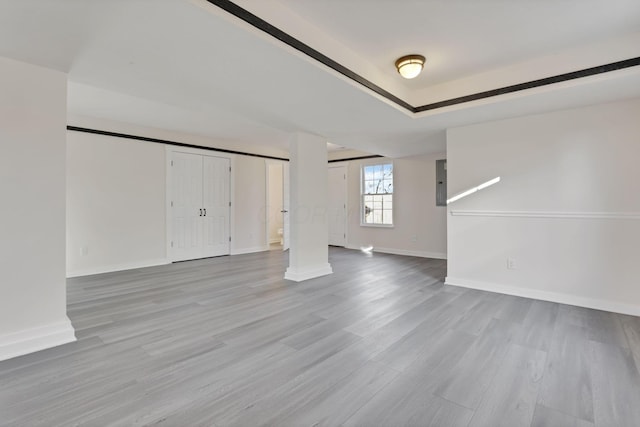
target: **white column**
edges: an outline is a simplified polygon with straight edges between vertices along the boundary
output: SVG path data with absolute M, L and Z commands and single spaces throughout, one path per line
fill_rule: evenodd
M 2 241 L 0 248 L 0 360 L 10 358 L 75 340 L 74 331 L 66 315 L 65 248 L 66 85 L 67 77 L 64 73 L 0 57 L 0 142 L 2 150 L 0 157 L 0 193 L 2 197 L 2 207 L 0 215 L 0 234 Z
M 326 140 L 320 137 L 303 133 L 295 133 L 290 140 L 290 241 L 289 266 L 285 274 L 285 279 L 297 282 L 333 273 L 328 260 L 328 238 L 327 205 L 328 177 Z

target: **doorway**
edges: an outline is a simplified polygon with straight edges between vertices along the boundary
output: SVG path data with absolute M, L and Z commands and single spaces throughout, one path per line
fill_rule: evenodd
M 266 168 L 266 230 L 267 234 L 266 239 L 269 245 L 270 250 L 287 250 L 289 247 L 289 182 L 289 164 L 284 162 L 266 161 Z
M 346 184 L 347 173 L 346 166 L 342 165 L 340 166 L 330 166 L 328 169 L 328 197 L 327 201 L 328 225 L 329 234 L 328 239 L 328 245 L 346 247 L 346 227 L 347 197 Z

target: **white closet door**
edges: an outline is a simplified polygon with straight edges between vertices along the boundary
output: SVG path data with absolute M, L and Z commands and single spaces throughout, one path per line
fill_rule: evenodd
M 343 165 L 338 167 L 330 167 L 328 170 L 328 200 L 327 204 L 328 220 L 328 226 L 329 234 L 328 239 L 329 245 L 340 246 L 345 246 L 346 242 L 345 232 L 346 228 L 346 169 Z
M 178 261 L 198 258 L 202 257 L 203 225 L 202 216 L 202 193 L 203 189 L 202 170 L 202 156 L 175 152 L 172 157 L 173 164 L 172 169 L 172 232 L 173 236 L 172 261 Z
M 230 174 L 230 160 L 225 158 L 203 156 L 203 202 L 204 216 L 203 215 L 204 226 L 203 256 L 207 257 L 223 255 L 228 255 L 230 252 L 229 231 L 230 217 L 230 208 L 229 204 L 230 200 L 229 188 Z

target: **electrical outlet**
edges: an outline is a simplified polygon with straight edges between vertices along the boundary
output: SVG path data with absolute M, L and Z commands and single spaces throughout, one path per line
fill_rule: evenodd
M 88 256 L 89 252 L 89 250 L 88 246 L 82 246 L 80 249 L 80 255 L 83 256 Z
M 512 258 L 507 258 L 506 267 L 511 270 L 516 269 L 516 260 Z
M 411 240 L 411 242 L 417 242 L 418 237 L 416 236 L 418 235 L 412 235 Z

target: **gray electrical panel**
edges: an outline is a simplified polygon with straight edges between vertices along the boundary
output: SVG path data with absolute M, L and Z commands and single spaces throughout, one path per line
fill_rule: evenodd
M 436 160 L 436 206 L 446 206 L 447 194 L 447 167 L 446 158 L 441 160 Z

